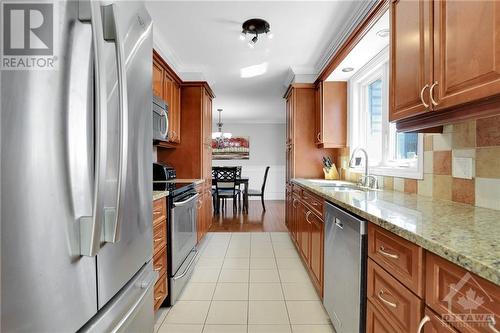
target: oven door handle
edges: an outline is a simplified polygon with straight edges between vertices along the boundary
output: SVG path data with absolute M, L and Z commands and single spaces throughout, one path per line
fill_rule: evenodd
M 194 254 L 185 270 L 179 275 L 175 276 L 172 278 L 174 281 L 182 278 L 187 274 L 194 262 L 197 256 L 198 251 L 195 247 L 191 252 L 194 252 Z
M 195 200 L 199 197 L 199 195 L 198 193 L 188 199 L 184 201 L 178 202 L 174 202 L 173 205 L 175 207 L 181 207 L 187 205 Z

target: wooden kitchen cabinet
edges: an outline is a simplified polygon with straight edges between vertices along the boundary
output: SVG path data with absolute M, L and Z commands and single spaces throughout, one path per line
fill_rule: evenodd
M 500 94 L 500 57 L 498 56 L 500 48 L 500 3 L 496 1 L 442 1 L 433 1 L 434 9 L 434 82 L 436 85 L 434 91 L 434 98 L 438 104 L 433 107 L 435 111 Z
M 173 143 L 179 143 L 181 136 L 181 80 L 175 73 L 166 63 L 155 50 L 153 53 L 153 94 L 163 99 L 168 104 L 168 119 L 169 123 L 168 142 Z
M 424 0 L 398 0 L 392 2 L 390 8 L 390 22 L 391 32 L 390 52 L 391 56 L 390 71 L 390 121 L 393 121 L 410 117 L 429 111 L 429 89 L 432 78 L 431 38 L 432 32 L 431 19 L 432 1 Z
M 409 131 L 421 130 L 449 123 L 498 114 L 500 102 L 500 58 L 496 55 L 500 47 L 500 5 L 497 1 L 407 0 L 396 0 L 391 2 L 391 61 L 390 104 L 389 119 L 396 122 L 398 130 Z
M 153 60 L 153 75 L 152 73 L 153 79 L 153 95 L 157 96 L 163 99 L 163 95 L 164 91 L 163 86 L 163 77 L 164 79 L 163 69 L 157 60 Z
M 324 222 L 321 216 L 315 212 L 315 207 L 311 206 L 311 201 L 305 199 L 314 197 L 309 191 L 301 190 L 297 185 L 292 185 L 291 194 L 289 229 L 290 234 L 299 253 L 308 271 L 314 286 L 319 296 L 323 298 L 323 281 L 324 231 Z M 320 206 L 323 207 L 323 201 Z
M 315 111 L 316 107 L 315 88 L 314 84 L 292 84 L 285 95 L 286 101 L 286 180 L 288 184 L 292 178 L 324 178 L 322 157 L 327 155 L 333 157 L 337 155 L 334 150 L 316 147 L 315 140 L 317 135 L 316 128 Z
M 180 119 L 182 131 L 182 141 L 175 145 L 175 149 L 162 149 L 157 151 L 158 161 L 167 163 L 176 169 L 177 177 L 185 179 L 201 179 L 205 181 L 199 187 L 200 199 L 198 213 L 198 240 L 201 241 L 208 231 L 212 223 L 211 171 L 212 152 L 211 143 L 212 111 L 212 101 L 214 94 L 206 82 L 186 82 L 181 85 L 181 91 L 180 98 L 183 117 Z
M 347 82 L 322 81 L 318 83 L 315 89 L 315 144 L 322 148 L 342 148 L 346 147 L 347 137 Z
M 167 214 L 166 216 L 167 205 L 166 198 L 161 198 L 153 201 L 153 242 L 152 246 L 153 250 L 153 268 L 159 275 L 154 288 L 154 309 L 156 312 L 168 295 L 168 281 L 167 276 L 168 266 L 166 248 L 167 250 Z
M 310 253 L 309 264 L 313 283 L 321 295 L 322 298 L 323 284 L 323 270 L 324 236 L 324 231 L 323 229 L 324 223 L 322 219 L 314 213 L 309 214 L 310 230 Z

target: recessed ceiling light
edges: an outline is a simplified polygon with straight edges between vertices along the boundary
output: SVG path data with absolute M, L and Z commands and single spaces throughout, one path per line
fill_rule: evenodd
M 376 32 L 376 35 L 382 38 L 388 37 L 390 33 L 390 30 L 386 28 L 387 29 L 382 29 Z
M 343 72 L 351 72 L 355 69 L 352 67 L 345 67 L 347 68 L 343 68 L 342 71 Z

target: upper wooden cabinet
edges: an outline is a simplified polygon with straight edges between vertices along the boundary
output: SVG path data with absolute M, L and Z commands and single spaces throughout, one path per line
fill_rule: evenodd
M 286 101 L 286 178 L 287 183 L 291 178 L 324 178 L 322 162 L 322 157 L 326 155 L 333 157 L 337 154 L 332 150 L 318 147 L 315 143 L 315 139 L 317 136 L 315 116 L 316 108 L 316 92 L 314 84 L 299 84 L 292 84 L 285 95 Z
M 181 82 L 179 78 L 158 54 L 159 53 L 153 52 L 153 94 L 163 99 L 168 105 L 168 119 L 169 123 L 168 142 L 175 143 L 180 143 L 181 133 Z
M 407 130 L 419 130 L 451 122 L 498 112 L 498 106 L 493 106 L 492 102 L 498 102 L 500 94 L 500 59 L 497 55 L 500 49 L 500 3 L 496 1 L 397 0 L 391 2 L 391 66 L 390 121 L 396 121 L 398 129 Z
M 492 96 L 500 93 L 500 59 L 499 55 L 500 49 L 500 2 L 496 1 L 434 1 L 434 82 L 435 86 L 434 93 L 435 104 L 433 109 L 438 110 Z
M 342 148 L 346 146 L 347 134 L 347 82 L 338 82 L 324 81 L 318 83 L 315 89 L 315 129 L 316 133 L 315 140 L 316 145 L 323 148 Z
M 399 0 L 393 1 L 390 9 L 391 13 L 391 35 L 390 52 L 391 56 L 390 95 L 390 120 L 393 121 L 417 115 L 429 111 L 429 96 L 424 94 L 429 92 L 430 83 L 432 79 L 431 47 L 430 43 L 431 29 L 430 14 L 432 7 L 432 1 Z

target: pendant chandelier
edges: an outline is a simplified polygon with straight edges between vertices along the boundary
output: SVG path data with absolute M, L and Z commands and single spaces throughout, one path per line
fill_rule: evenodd
M 222 129 L 223 125 L 221 115 L 223 109 L 217 109 L 218 113 L 219 112 L 217 125 L 218 131 L 216 132 L 212 132 L 212 139 L 219 141 L 217 142 L 222 142 L 231 138 L 232 137 L 232 133 L 224 133 Z

